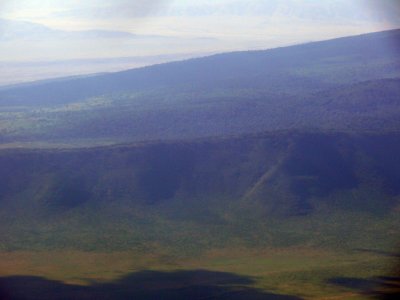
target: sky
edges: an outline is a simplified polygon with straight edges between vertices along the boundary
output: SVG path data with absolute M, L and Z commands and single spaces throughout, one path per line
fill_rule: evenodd
M 400 1 L 396 0 L 209 0 L 117 0 L 110 1 L 100 0 L 0 0 L 0 71 L 3 71 L 3 77 L 9 77 L 9 71 L 19 75 L 21 68 L 42 71 L 36 77 L 44 77 L 55 76 L 54 71 L 45 72 L 51 68 L 60 70 L 60 63 L 64 62 L 65 72 L 58 74 L 87 73 L 127 68 L 183 58 L 207 55 L 213 53 L 241 50 L 265 49 L 307 42 L 371 32 L 400 27 Z M 117 57 L 125 60 L 116 61 Z M 43 64 L 39 69 L 37 63 Z

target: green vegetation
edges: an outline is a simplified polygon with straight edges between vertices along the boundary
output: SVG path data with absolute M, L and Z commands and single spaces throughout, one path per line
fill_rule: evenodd
M 0 140 L 2 144 L 23 145 L 28 146 L 32 143 L 49 144 L 76 144 L 90 146 L 94 144 L 124 143 L 161 140 L 178 140 L 288 130 L 363 132 L 398 132 L 400 119 L 399 103 L 400 83 L 399 58 L 395 43 L 392 48 L 386 46 L 399 38 L 400 30 L 378 33 L 264 51 L 230 53 L 116 73 L 82 78 L 70 78 L 13 87 L 0 90 Z
M 232 249 L 219 249 L 211 250 L 195 258 L 176 257 L 161 251 L 152 253 L 130 252 L 88 252 L 74 251 L 0 252 L 0 277 L 13 275 L 28 276 L 40 276 L 44 278 L 61 281 L 66 285 L 82 287 L 89 287 L 94 284 L 113 282 L 130 274 L 140 274 L 144 271 L 155 273 L 147 274 L 147 278 L 137 278 L 130 283 L 134 288 L 145 289 L 151 296 L 151 290 L 157 290 L 158 283 L 165 288 L 177 289 L 216 285 L 222 286 L 224 282 L 216 276 L 221 272 L 248 279 L 240 284 L 231 282 L 232 288 L 247 288 L 265 291 L 278 295 L 294 295 L 306 299 L 325 299 L 329 297 L 340 299 L 366 299 L 357 288 L 357 283 L 353 287 L 351 278 L 357 278 L 361 281 L 386 273 L 393 259 L 380 254 L 359 251 L 345 252 L 335 252 L 322 249 L 304 248 L 256 249 L 246 248 L 236 248 Z M 189 270 L 208 270 L 204 277 L 194 271 L 194 281 Z M 38 292 L 29 289 L 29 278 L 23 277 L 27 292 Z M 181 272 L 184 278 L 174 278 L 173 274 Z M 165 280 L 157 279 L 158 274 L 165 274 Z M 49 299 L 59 296 L 51 293 Z M 375 289 L 374 284 L 366 288 Z M 343 286 L 341 281 L 350 283 Z M 92 292 L 85 296 L 94 296 Z M 69 289 L 63 288 L 64 294 Z M 209 292 L 214 296 L 219 293 Z M 237 299 L 250 299 L 245 297 Z M 50 294 L 52 289 L 47 289 Z M 124 290 L 121 286 L 118 290 Z
M 400 202 L 400 132 L 400 74 L 398 53 L 383 45 L 399 37 L 399 30 L 266 51 L 227 54 L 105 75 L 53 81 L 0 89 L 0 299 L 4 285 L 11 286 L 21 299 L 56 299 L 62 295 L 69 299 L 193 299 L 193 294 L 202 299 L 269 299 L 331 298 L 361 299 L 377 289 L 377 276 L 386 275 L 397 254 Z
M 245 285 L 248 290 L 241 299 L 253 299 L 260 291 L 282 295 L 321 299 L 328 296 L 351 299 L 364 299 L 363 293 L 377 288 L 370 278 L 386 275 L 394 259 L 382 253 L 395 253 L 400 223 L 398 189 L 399 165 L 394 154 L 400 152 L 400 134 L 277 133 L 243 137 L 70 149 L 3 149 L 0 153 L 1 174 L 0 231 L 0 277 L 15 275 L 43 276 L 49 280 L 61 280 L 60 289 L 66 293 L 70 288 L 72 295 L 84 284 L 94 296 L 98 291 L 92 280 L 117 284 L 125 276 L 139 276 L 131 283 L 141 286 L 142 270 L 156 271 L 150 278 L 151 286 L 158 285 L 158 276 L 169 278 L 166 287 L 191 289 L 186 278 L 199 269 L 230 274 L 250 279 Z M 213 290 L 214 282 L 200 289 L 214 295 L 221 293 Z M 208 280 L 220 276 L 213 273 L 204 275 Z M 195 274 L 194 287 L 199 284 L 200 276 Z M 106 286 L 102 294 L 116 290 Z M 366 282 L 360 289 L 354 282 Z M 48 284 L 43 278 L 44 291 L 53 291 L 45 288 Z M 233 293 L 234 285 L 225 292 Z M 149 296 L 156 290 L 148 289 Z M 113 294 L 109 299 L 119 299 Z M 32 279 L 20 279 L 25 283 Z M 23 291 L 31 291 L 24 285 Z M 47 298 L 55 299 L 50 293 Z

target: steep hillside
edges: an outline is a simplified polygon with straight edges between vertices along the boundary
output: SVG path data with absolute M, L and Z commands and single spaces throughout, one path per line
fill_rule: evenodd
M 2 249 L 19 249 L 74 248 L 90 250 L 153 248 L 156 244 L 175 251 L 199 251 L 214 247 L 224 247 L 232 244 L 258 247 L 298 245 L 308 244 L 343 248 L 388 247 L 396 238 L 392 231 L 398 223 L 400 164 L 396 155 L 400 150 L 400 135 L 296 134 L 292 133 L 236 138 L 70 150 L 3 150 L 0 155 L 1 173 L 0 193 Z
M 307 129 L 343 131 L 398 131 L 400 118 L 399 103 L 400 58 L 399 54 L 400 30 L 384 32 L 276 49 L 261 51 L 230 53 L 116 73 L 82 78 L 72 78 L 0 90 L 0 137 L 2 142 L 72 142 L 85 141 L 87 146 L 97 141 L 110 143 L 206 137 L 291 129 Z

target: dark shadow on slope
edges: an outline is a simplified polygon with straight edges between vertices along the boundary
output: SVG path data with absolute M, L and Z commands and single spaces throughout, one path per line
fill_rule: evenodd
M 290 155 L 284 165 L 284 169 L 291 179 L 290 188 L 291 192 L 297 197 L 297 204 L 294 211 L 300 211 L 306 214 L 312 211 L 312 206 L 308 200 L 313 196 L 327 196 L 332 192 L 337 190 L 354 188 L 358 185 L 358 181 L 354 172 L 354 164 L 351 159 L 342 153 L 339 144 L 340 138 L 319 134 L 308 134 L 299 138 L 294 145 Z
M 373 158 L 373 160 L 370 164 L 378 178 L 382 178 L 382 182 L 385 192 L 394 196 L 400 194 L 400 158 L 398 154 L 400 150 L 400 138 L 395 135 L 382 134 L 368 139 L 363 139 L 360 146 L 366 152 L 367 156 Z
M 389 300 L 400 299 L 400 274 L 397 275 L 399 276 L 387 277 L 381 277 L 381 283 L 378 290 L 374 292 L 374 294 L 377 298 L 385 300 Z
M 389 275 L 384 277 L 380 277 L 380 283 L 379 290 L 375 291 L 375 295 L 380 299 L 389 300 L 396 299 L 400 299 L 400 251 L 396 254 L 392 254 L 392 257 L 396 257 L 396 261 L 393 266 L 393 268 Z
M 345 189 L 357 187 L 358 182 L 354 172 L 353 161 L 341 153 L 338 143 L 341 139 L 319 134 L 309 134 L 300 138 L 295 145 L 290 158 L 286 162 L 285 167 L 289 175 L 297 179 L 292 182 L 292 189 L 294 193 L 303 197 L 308 197 L 312 195 L 324 196 L 338 189 Z
M 193 169 L 193 155 L 191 151 L 183 147 L 166 145 L 157 145 L 149 148 L 145 154 L 144 165 L 139 177 L 139 185 L 142 191 L 143 196 L 150 205 L 165 200 L 173 198 L 185 179 L 191 176 Z
M 336 278 L 331 278 L 328 282 L 331 284 L 339 286 L 346 288 L 355 290 L 364 294 L 371 294 L 379 285 L 379 281 L 377 278 L 367 279 L 362 278 L 344 277 L 334 277 Z
M 333 278 L 329 280 L 329 283 L 339 286 L 354 290 L 363 295 L 377 299 L 389 300 L 400 299 L 400 274 L 397 274 L 397 276 L 385 276 L 373 278 L 366 279 L 343 277 Z
M 50 191 L 49 194 L 48 204 L 51 209 L 55 211 L 63 211 L 77 207 L 83 204 L 88 201 L 92 197 L 89 187 L 85 185 L 84 178 L 73 177 L 71 176 L 65 176 L 58 179 Z
M 118 300 L 127 299 L 157 299 L 170 300 L 189 299 L 193 300 L 200 299 L 226 299 L 235 300 L 244 299 L 249 300 L 254 299 L 295 300 L 302 299 L 294 296 L 273 294 L 250 287 L 255 281 L 251 278 L 229 273 L 195 270 L 197 271 L 184 271 L 166 272 L 146 271 L 133 273 L 114 282 L 108 283 L 98 283 L 94 282 L 87 286 L 72 285 L 37 277 L 20 276 L 0 278 L 0 300 L 22 300 L 39 299 L 43 300 L 74 299 Z
M 376 249 L 368 249 L 362 248 L 358 248 L 353 250 L 356 250 L 354 251 L 361 252 L 375 254 L 382 255 L 380 256 L 385 256 L 389 257 L 398 258 L 400 259 L 400 254 Z
M 328 282 L 335 285 L 340 286 L 354 290 L 358 292 L 363 295 L 372 297 L 376 299 L 390 300 L 395 299 L 400 299 L 400 255 L 398 254 L 381 251 L 360 249 L 360 251 L 364 251 L 378 254 L 395 258 L 392 271 L 387 276 L 383 276 L 370 278 L 359 278 L 339 277 L 330 279 Z

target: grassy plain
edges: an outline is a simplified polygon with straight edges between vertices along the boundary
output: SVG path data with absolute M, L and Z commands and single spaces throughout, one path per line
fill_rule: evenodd
M 394 258 L 385 253 L 357 250 L 345 252 L 335 252 L 331 250 L 303 247 L 268 249 L 257 250 L 243 248 L 233 249 L 215 249 L 207 251 L 198 257 L 184 258 L 176 257 L 160 252 L 156 254 L 148 254 L 128 251 L 116 252 L 50 251 L 44 251 L 32 252 L 28 251 L 0 252 L 0 277 L 21 276 L 36 276 L 69 284 L 88 286 L 101 282 L 112 282 L 128 275 L 145 271 L 154 271 L 167 273 L 180 271 L 203 270 L 215 272 L 225 272 L 238 275 L 252 279 L 249 287 L 279 294 L 291 295 L 306 299 L 366 299 L 362 292 L 374 286 L 360 286 L 359 281 L 367 282 L 372 278 L 386 275 L 393 264 Z M 185 286 L 186 282 L 172 280 L 169 284 L 173 287 Z M 203 282 L 196 282 L 197 286 Z

